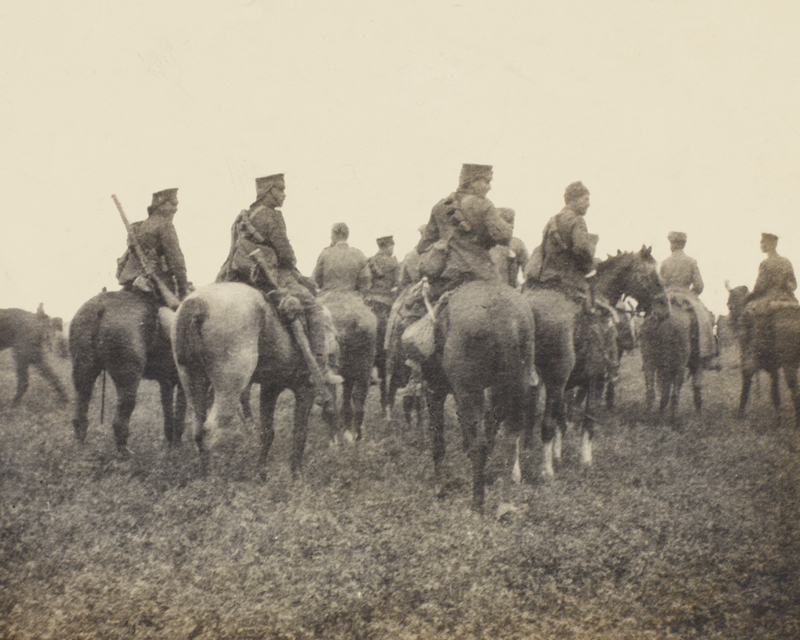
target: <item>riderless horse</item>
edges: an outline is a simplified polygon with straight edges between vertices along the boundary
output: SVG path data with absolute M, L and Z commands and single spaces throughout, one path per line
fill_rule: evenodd
M 49 359 L 58 346 L 58 341 L 62 328 L 62 321 L 58 318 L 49 318 L 41 305 L 36 314 L 20 309 L 0 309 L 0 350 L 11 348 L 16 367 L 17 387 L 13 402 L 14 407 L 19 404 L 28 387 L 29 380 L 28 373 L 29 366 L 34 365 L 51 385 L 58 395 L 60 401 L 66 403 L 68 399 L 64 385 L 52 368 Z

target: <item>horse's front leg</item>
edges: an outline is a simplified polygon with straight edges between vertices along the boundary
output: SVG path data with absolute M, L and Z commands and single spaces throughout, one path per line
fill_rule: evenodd
M 159 384 L 163 418 L 163 425 L 165 437 L 168 443 L 172 444 L 175 440 L 175 423 L 174 400 L 174 384 L 163 379 Z
M 29 360 L 23 356 L 16 356 L 15 353 L 17 384 L 16 393 L 12 402 L 12 406 L 18 406 L 29 385 Z
M 670 411 L 669 417 L 670 422 L 673 426 L 677 424 L 678 412 L 679 407 L 681 390 L 684 382 L 685 374 L 685 369 L 683 367 L 675 376 L 671 384 Z
M 602 378 L 597 378 L 589 382 L 587 389 L 584 417 L 582 425 L 582 434 L 581 457 L 582 464 L 586 467 L 593 465 L 593 441 L 597 420 L 597 416 L 600 406 L 602 398 L 604 382 Z
M 100 372 L 100 368 L 93 363 L 87 364 L 78 361 L 73 366 L 73 370 L 72 374 L 75 393 L 75 404 L 72 423 L 76 439 L 84 444 L 88 428 L 88 410 L 95 382 Z
M 738 418 L 744 418 L 746 406 L 748 401 L 752 379 L 754 373 L 752 370 L 743 368 L 742 371 L 742 382 L 739 405 L 737 413 Z
M 702 389 L 704 377 L 704 368 L 702 362 L 698 362 L 692 373 L 693 398 L 695 410 L 698 415 L 702 410 Z
M 655 367 L 649 363 L 643 363 L 643 370 L 646 392 L 646 409 L 649 413 L 652 411 L 655 401 L 655 373 L 656 375 Z
M 438 496 L 442 492 L 442 463 L 444 459 L 446 450 L 444 431 L 444 406 L 447 394 L 447 390 L 438 385 L 429 389 L 429 400 L 428 405 L 430 413 L 430 428 L 434 466 L 435 491 Z
M 364 421 L 366 400 L 369 391 L 370 381 L 369 376 L 355 383 L 353 387 L 351 402 L 352 402 L 352 419 L 355 432 L 356 441 L 363 439 L 362 426 Z

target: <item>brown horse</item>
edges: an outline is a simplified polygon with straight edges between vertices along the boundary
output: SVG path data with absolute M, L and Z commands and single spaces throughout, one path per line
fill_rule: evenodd
M 582 303 L 556 289 L 534 288 L 528 283 L 523 295 L 536 317 L 536 365 L 546 392 L 546 403 L 542 426 L 542 439 L 545 445 L 545 456 L 542 473 L 546 478 L 554 475 L 553 460 L 561 458 L 561 438 L 566 429 L 565 391 L 573 387 L 583 387 L 585 406 L 582 428 L 582 461 L 585 466 L 592 465 L 592 441 L 596 419 L 607 371 L 607 359 L 602 343 L 603 325 L 608 321 L 597 314 L 591 316 L 584 311 Z M 643 247 L 639 252 L 620 252 L 597 265 L 596 274 L 592 279 L 593 290 L 614 305 L 624 295 L 633 296 L 644 310 L 650 309 L 657 301 L 666 306 L 666 295 L 649 248 Z
M 761 370 L 767 371 L 771 378 L 772 399 L 776 412 L 780 405 L 780 386 L 779 371 L 783 370 L 786 382 L 792 396 L 795 412 L 795 425 L 800 429 L 800 389 L 798 382 L 797 372 L 800 365 L 800 307 L 790 303 L 782 302 L 771 303 L 766 312 L 753 317 L 749 322 L 742 319 L 749 288 L 742 286 L 731 289 L 726 281 L 729 294 L 728 304 L 730 324 L 740 343 L 742 382 L 738 412 L 740 418 L 744 417 L 753 375 Z
M 178 382 L 177 370 L 173 361 L 167 324 L 172 313 L 165 307 L 160 308 L 148 294 L 123 290 L 101 293 L 90 299 L 79 309 L 70 325 L 69 342 L 72 359 L 72 375 L 76 396 L 73 424 L 76 437 L 81 442 L 85 442 L 88 426 L 88 409 L 95 381 L 101 372 L 106 371 L 114 383 L 117 394 L 117 406 L 112 424 L 118 452 L 128 454 L 127 444 L 130 418 L 135 407 L 138 388 L 142 379 L 154 380 L 159 383 L 164 422 L 165 437 L 170 444 L 179 441 L 182 435 L 186 404 L 184 395 L 180 389 L 175 392 Z
M 278 397 L 284 389 L 291 389 L 295 396 L 294 424 L 291 469 L 293 476 L 300 474 L 307 435 L 307 424 L 315 393 L 302 355 L 293 338 L 276 311 L 255 288 L 239 283 L 223 282 L 206 285 L 187 296 L 178 309 L 172 333 L 174 354 L 182 384 L 195 415 L 195 441 L 205 461 L 211 448 L 239 408 L 242 394 L 252 382 L 260 385 L 260 428 L 261 450 L 259 460 L 259 475 L 266 478 L 266 462 L 274 437 L 274 413 Z M 209 407 L 209 389 L 213 390 L 213 404 Z M 211 441 L 206 443 L 206 433 Z
M 444 403 L 449 392 L 453 393 L 466 447 L 472 462 L 473 488 L 472 509 L 482 511 L 485 495 L 485 464 L 492 449 L 499 424 L 504 421 L 510 434 L 519 434 L 529 422 L 527 403 L 530 396 L 532 342 L 534 338 L 534 316 L 517 291 L 500 282 L 475 281 L 464 284 L 453 292 L 437 318 L 435 331 L 436 351 L 423 365 L 423 375 L 427 384 L 434 465 L 437 490 L 441 486 L 442 464 L 445 453 L 444 424 Z
M 660 386 L 660 400 L 659 409 L 662 414 L 669 405 L 668 419 L 672 425 L 676 422 L 681 390 L 687 370 L 692 378 L 694 405 L 697 413 L 702 409 L 702 396 L 703 364 L 700 357 L 697 317 L 691 307 L 685 308 L 678 299 L 671 299 L 668 314 L 651 313 L 646 315 L 641 327 L 640 342 L 646 391 L 646 409 L 651 412 L 656 396 L 656 385 Z
M 376 351 L 376 337 L 378 321 L 374 313 L 368 308 L 359 294 L 345 291 L 331 291 L 320 294 L 318 300 L 330 313 L 338 338 L 338 373 L 343 377 L 341 417 L 346 438 L 356 440 L 362 439 L 362 425 L 364 417 L 364 407 L 370 384 L 371 373 Z M 329 402 L 323 409 L 323 416 L 333 434 L 338 430 L 337 419 L 338 413 Z
M 34 365 L 51 385 L 58 395 L 61 402 L 66 403 L 68 398 L 64 385 L 52 368 L 48 360 L 57 348 L 62 329 L 62 322 L 60 318 L 49 318 L 41 306 L 36 314 L 20 309 L 0 309 L 0 350 L 11 348 L 16 365 L 17 387 L 13 402 L 13 406 L 18 406 L 28 387 L 29 380 L 28 373 L 29 366 Z

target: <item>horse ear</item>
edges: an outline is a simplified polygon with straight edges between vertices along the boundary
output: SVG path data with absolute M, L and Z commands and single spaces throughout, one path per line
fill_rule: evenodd
M 731 293 L 732 289 L 730 285 L 730 281 L 727 279 L 726 279 L 724 284 L 727 291 Z
M 618 249 L 617 254 L 617 256 L 621 255 L 622 251 L 621 253 L 621 249 Z
M 45 313 L 43 303 L 40 302 L 40 303 L 37 309 L 37 314 L 40 315 L 45 315 Z

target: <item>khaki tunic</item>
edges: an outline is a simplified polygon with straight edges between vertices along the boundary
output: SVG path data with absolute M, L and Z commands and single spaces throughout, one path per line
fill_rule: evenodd
M 659 270 L 666 290 L 671 299 L 690 304 L 698 320 L 698 328 L 699 354 L 701 358 L 707 358 L 714 355 L 713 316 L 698 297 L 703 290 L 704 284 L 696 260 L 687 255 L 681 250 L 675 250 L 662 263 Z
M 518 275 L 520 271 L 524 271 L 529 259 L 529 255 L 523 240 L 513 236 L 507 247 L 503 245 L 497 245 L 490 250 L 491 257 L 500 275 L 501 279 L 508 282 L 509 286 L 516 287 L 518 283 Z
M 340 241 L 333 245 L 322 250 L 312 275 L 313 279 L 322 292 L 333 291 L 356 291 L 363 294 L 369 290 L 371 282 L 370 272 L 366 257 L 360 250 L 350 247 L 346 241 Z
M 776 254 L 767 258 L 760 263 L 757 279 L 750 297 L 751 300 L 762 297 L 774 300 L 795 300 L 794 292 L 798 287 L 791 262 L 786 258 Z
M 369 258 L 368 265 L 371 277 L 371 286 L 367 297 L 372 301 L 391 306 L 396 297 L 400 281 L 400 275 L 401 269 L 400 264 L 395 256 L 385 255 L 380 252 Z
M 148 263 L 149 269 L 159 277 L 180 299 L 187 294 L 187 272 L 184 258 L 172 219 L 172 214 L 164 215 L 156 209 L 144 220 L 132 224 L 137 241 Z M 131 283 L 138 277 L 147 275 L 133 247 L 130 247 L 118 262 L 117 279 L 123 285 Z
M 597 235 L 589 234 L 584 216 L 577 213 L 570 206 L 566 206 L 550 220 L 544 228 L 541 252 L 541 266 L 539 274 L 529 274 L 533 279 L 545 284 L 562 284 L 569 289 L 587 293 L 588 289 L 585 277 L 594 267 L 594 255 L 598 239 Z

